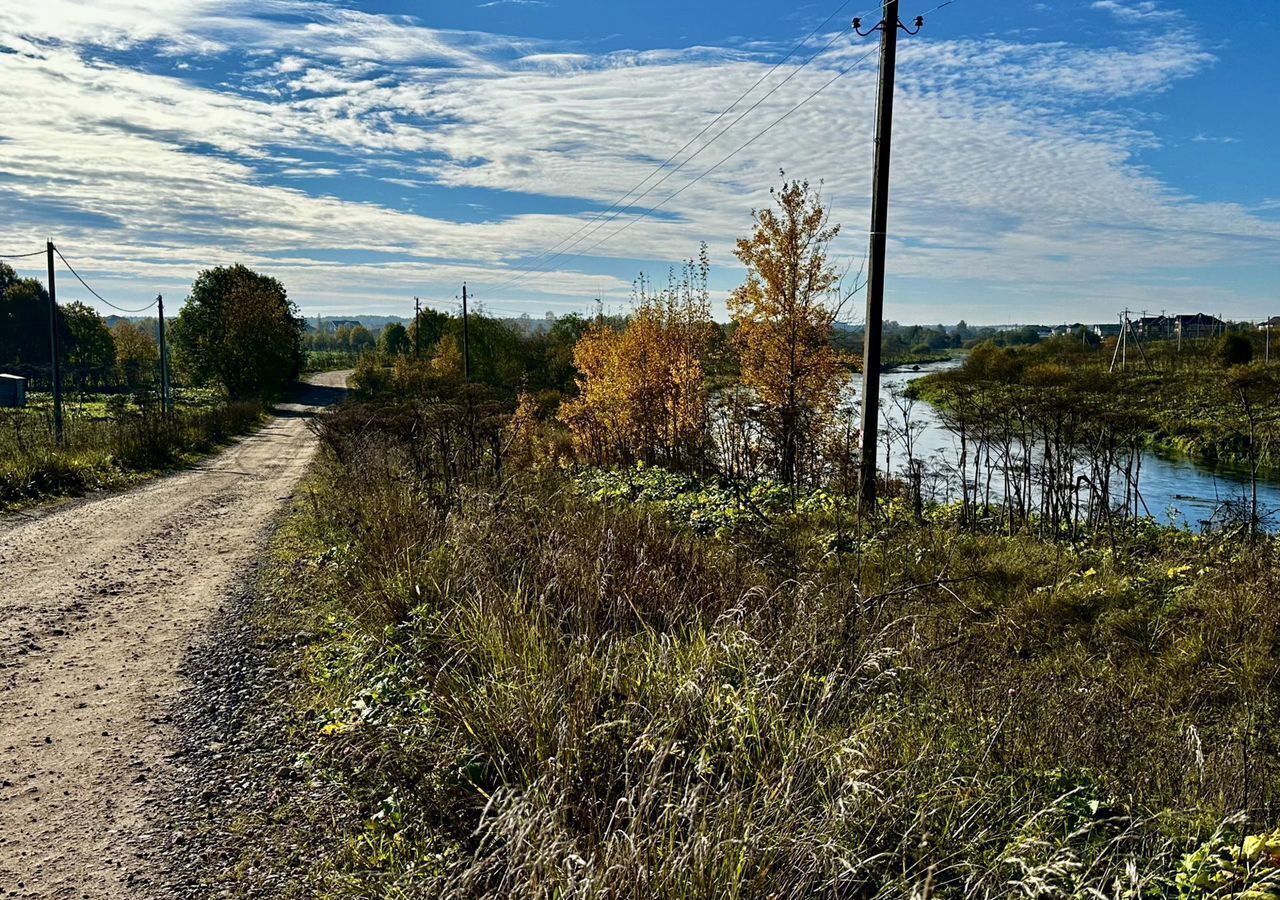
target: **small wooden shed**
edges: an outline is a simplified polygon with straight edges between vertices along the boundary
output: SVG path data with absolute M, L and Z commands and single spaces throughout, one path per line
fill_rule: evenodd
M 27 378 L 15 375 L 0 373 L 0 408 L 22 408 L 26 406 L 26 394 Z

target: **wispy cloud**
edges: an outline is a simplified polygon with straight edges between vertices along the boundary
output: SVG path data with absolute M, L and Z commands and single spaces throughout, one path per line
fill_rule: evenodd
M 104 272 L 120 272 L 123 284 L 188 283 L 196 267 L 235 259 L 269 266 L 307 303 L 378 302 L 433 290 L 445 297 L 459 279 L 495 285 L 639 183 L 772 65 L 770 53 L 711 47 L 601 54 L 505 36 L 429 29 L 410 18 L 375 15 L 313 0 L 249 2 L 102 0 L 58 36 L 57 15 L 71 16 L 69 0 L 1 12 L 0 97 L 1 242 L 8 247 L 54 227 Z M 1280 260 L 1280 225 L 1254 210 L 1180 195 L 1135 160 L 1157 138 L 1113 111 L 1115 100 L 1133 104 L 1211 66 L 1214 58 L 1188 32 L 1155 30 L 1114 48 L 1000 39 L 913 42 L 903 46 L 894 177 L 894 275 L 926 283 L 1018 293 L 1024 305 L 1049 295 L 1093 303 L 1170 271 L 1218 265 L 1249 248 L 1258 257 Z M 625 294 L 630 266 L 600 277 L 603 258 L 678 259 L 706 240 L 721 263 L 781 169 L 818 180 L 847 226 L 840 252 L 860 258 L 870 172 L 875 86 L 873 61 L 863 63 L 736 157 L 671 200 L 658 216 L 636 220 L 635 213 L 667 197 L 819 87 L 866 50 L 841 43 L 637 205 L 573 249 L 578 253 L 630 222 L 627 231 L 592 250 L 593 261 L 568 255 L 518 293 L 486 298 L 496 306 L 534 295 L 533 311 L 601 291 Z M 219 83 L 147 71 L 129 48 L 160 46 L 231 70 Z M 453 216 L 427 201 L 421 213 L 363 193 L 351 174 L 438 200 L 457 192 L 470 216 Z M 1150 17 L 1164 12 L 1152 4 L 1096 3 L 1099 10 Z M 48 205 L 117 224 L 107 229 L 51 218 Z M 523 199 L 518 205 L 474 202 L 476 191 Z M 300 177 L 324 178 L 324 191 L 298 189 Z M 335 264 L 335 251 L 359 259 Z
M 1106 0 L 1096 0 L 1092 4 L 1093 9 L 1107 12 L 1122 20 L 1133 22 L 1162 22 L 1183 17 L 1179 10 L 1164 8 L 1155 0 Z
M 1199 132 L 1190 139 L 1194 142 L 1201 143 L 1236 144 L 1240 143 L 1240 139 L 1229 136 L 1217 136 L 1209 135 L 1203 132 Z

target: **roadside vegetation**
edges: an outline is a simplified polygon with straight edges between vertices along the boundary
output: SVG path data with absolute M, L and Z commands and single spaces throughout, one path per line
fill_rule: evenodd
M 259 424 L 270 404 L 301 370 L 300 322 L 280 283 L 239 266 L 201 272 L 180 315 L 171 324 L 172 406 L 165 410 L 161 395 L 160 360 L 155 320 L 119 321 L 112 326 L 92 309 L 79 303 L 59 304 L 58 321 L 64 394 L 63 441 L 57 441 L 51 384 L 48 293 L 35 279 L 18 279 L 12 269 L 0 263 L 0 371 L 28 378 L 28 404 L 22 408 L 0 408 L 0 510 L 54 497 L 128 485 L 157 472 L 183 465 Z
M 730 335 L 709 325 L 700 262 L 643 296 L 626 323 L 591 322 L 572 346 L 574 390 L 557 399 L 537 366 L 508 375 L 496 358 L 468 385 L 442 333 L 429 360 L 365 358 L 352 401 L 315 423 L 322 449 L 312 478 L 278 537 L 264 587 L 274 629 L 296 646 L 279 663 L 296 674 L 293 776 L 326 798 L 333 815 L 290 814 L 291 797 L 254 814 L 266 822 L 307 821 L 306 831 L 273 836 L 276 845 L 314 848 L 295 896 L 560 898 L 1057 897 L 1280 897 L 1280 697 L 1280 542 L 1243 522 L 1206 535 L 1160 527 L 1113 496 L 1110 514 L 1046 516 L 1038 502 L 1009 514 L 1006 496 L 929 503 L 909 480 L 886 482 L 875 517 L 857 514 L 856 434 L 827 384 L 841 384 L 828 332 L 842 295 L 825 251 L 829 231 L 819 198 L 804 185 L 787 184 L 741 245 L 749 279 L 734 300 L 741 327 Z M 813 277 L 771 279 L 791 248 L 800 248 Z M 1052 494 L 1061 471 L 1031 466 L 1032 495 Z M 253 847 L 223 874 L 229 885 L 250 866 L 271 864 Z
M 226 402 L 197 391 L 179 391 L 172 413 L 161 414 L 156 396 L 148 394 L 90 394 L 67 405 L 64 427 L 65 441 L 60 447 L 53 438 L 52 401 L 48 395 L 37 395 L 28 409 L 0 409 L 0 508 L 21 506 L 47 498 L 128 486 L 150 475 L 189 463 L 234 437 L 255 428 L 263 418 L 265 406 L 259 401 Z

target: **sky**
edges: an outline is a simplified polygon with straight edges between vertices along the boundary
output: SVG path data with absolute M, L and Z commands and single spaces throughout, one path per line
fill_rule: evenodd
M 854 14 L 878 21 L 877 1 L 649 0 L 416 0 L 0 0 L 0 255 L 38 251 L 48 236 L 99 295 L 119 307 L 140 307 L 162 292 L 173 311 L 201 268 L 240 262 L 280 279 L 305 314 L 411 314 L 415 295 L 434 308 L 453 308 L 464 280 L 478 306 L 503 316 L 627 308 L 639 272 L 659 281 L 707 242 L 716 310 L 744 277 L 732 249 L 785 175 L 817 186 L 842 232 L 831 250 L 836 264 L 856 273 L 866 256 L 876 95 L 877 40 L 851 32 Z M 1050 0 L 1043 2 L 903 0 L 902 19 L 925 13 L 924 28 L 899 42 L 885 316 L 904 323 L 1114 322 L 1118 310 L 1214 313 L 1238 320 L 1280 313 L 1280 2 L 1276 0 Z M 110 311 L 59 268 L 59 297 Z M 43 257 L 7 261 L 44 279 Z M 860 296 L 846 318 L 860 320 Z

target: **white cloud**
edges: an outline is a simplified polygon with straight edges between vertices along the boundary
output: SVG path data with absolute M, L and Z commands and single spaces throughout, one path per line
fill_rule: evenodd
M 484 292 L 590 220 L 590 214 L 520 214 L 478 223 L 307 192 L 291 187 L 301 177 L 359 175 L 413 192 L 475 189 L 564 198 L 602 209 L 676 151 L 767 69 L 768 57 L 718 47 L 592 55 L 504 37 L 434 31 L 407 19 L 370 15 L 319 2 L 149 4 L 102 0 L 77 19 L 62 0 L 27 9 L 0 11 L 1 42 L 18 52 L 0 54 L 0 193 L 0 246 L 9 247 L 57 224 L 47 208 L 96 218 L 55 228 L 93 271 L 127 273 L 121 283 L 184 284 L 199 267 L 238 259 L 278 273 L 303 302 L 336 306 L 447 292 L 464 277 Z M 1132 104 L 1213 63 L 1191 37 L 1171 33 L 1138 36 L 1132 46 L 1109 48 L 1002 40 L 917 41 L 903 45 L 894 168 L 892 273 L 908 284 L 1021 298 L 1023 319 L 1050 295 L 1101 305 L 1176 271 L 1221 266 L 1243 254 L 1275 261 L 1280 254 L 1280 225 L 1248 209 L 1181 196 L 1134 160 L 1158 139 L 1115 111 L 1115 100 Z M 571 249 L 579 253 L 631 221 L 630 228 L 591 252 L 593 256 L 678 260 L 706 239 L 717 262 L 729 265 L 733 238 L 749 228 L 749 207 L 764 205 L 778 171 L 825 182 L 824 191 L 847 228 L 839 249 L 860 259 L 870 180 L 875 60 L 868 60 L 711 175 L 679 194 L 658 216 L 636 220 L 627 212 Z M 638 210 L 669 196 L 866 51 L 840 42 L 830 56 L 811 66 L 642 201 Z M 254 53 L 253 68 L 220 87 L 95 61 L 95 49 L 151 42 L 199 56 L 234 47 Z M 510 307 L 532 293 L 532 311 L 596 295 L 626 296 L 631 266 L 605 277 L 574 270 L 601 268 L 571 255 L 554 260 L 553 270 L 487 300 Z M 1094 4 L 1118 15 L 1159 16 L 1154 4 Z M 71 17 L 62 42 L 52 39 L 58 14 Z
M 1110 13 L 1119 19 L 1132 22 L 1145 21 L 1157 22 L 1180 18 L 1182 14 L 1178 11 L 1164 8 L 1154 0 L 1129 0 L 1125 2 L 1118 0 L 1097 0 L 1092 4 L 1092 8 Z
M 1209 135 L 1203 132 L 1199 132 L 1191 138 L 1192 142 L 1201 143 L 1208 143 L 1231 144 L 1240 143 L 1240 139 L 1229 136 L 1215 136 Z

